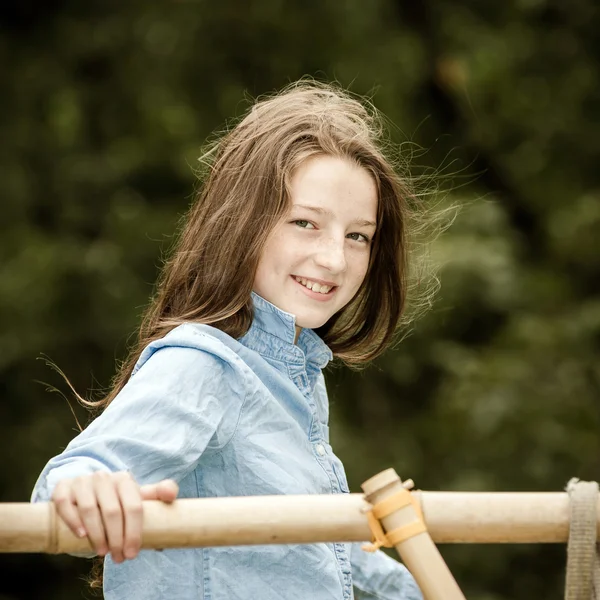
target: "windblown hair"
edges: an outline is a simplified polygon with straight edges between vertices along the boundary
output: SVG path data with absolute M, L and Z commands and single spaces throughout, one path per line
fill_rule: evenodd
M 335 356 L 349 366 L 359 366 L 380 355 L 391 343 L 402 319 L 410 284 L 411 227 L 418 227 L 417 200 L 383 151 L 387 143 L 382 119 L 374 108 L 332 85 L 300 81 L 274 95 L 258 100 L 234 128 L 217 139 L 200 158 L 201 168 L 199 193 L 184 221 L 184 226 L 160 275 L 155 294 L 142 319 L 137 342 L 118 372 L 106 397 L 86 405 L 104 409 L 125 385 L 144 347 L 182 323 L 193 322 L 209 324 L 238 339 L 250 328 L 253 317 L 251 297 L 256 269 L 268 236 L 290 208 L 290 180 L 298 166 L 310 157 L 326 155 L 348 159 L 367 170 L 375 181 L 378 193 L 377 232 L 374 236 L 367 276 L 353 300 L 316 331 L 328 345 Z M 418 293 L 425 298 L 430 290 L 421 289 Z

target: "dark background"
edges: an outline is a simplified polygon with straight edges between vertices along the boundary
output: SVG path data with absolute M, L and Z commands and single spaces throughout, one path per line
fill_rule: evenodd
M 107 387 L 139 319 L 179 218 L 193 198 L 195 164 L 205 138 L 248 105 L 245 98 L 273 90 L 307 74 L 367 93 L 394 124 L 393 137 L 413 157 L 416 174 L 436 168 L 438 185 L 452 193 L 430 201 L 463 206 L 453 225 L 436 243 L 432 252 L 440 264 L 441 289 L 433 308 L 397 348 L 358 375 L 339 368 L 328 373 L 332 408 L 332 440 L 347 469 L 353 492 L 369 477 L 389 465 L 427 490 L 561 490 L 569 478 L 600 479 L 600 296 L 600 173 L 599 11 L 594 0 L 520 0 L 481 3 L 473 0 L 217 1 L 26 1 L 0 3 L 0 501 L 26 501 L 42 466 L 73 437 L 76 424 L 65 400 L 35 381 L 40 380 L 67 391 L 60 377 L 37 358 L 46 354 L 64 370 L 80 393 Z M 468 598 L 475 600 L 562 598 L 565 546 L 442 546 L 440 548 Z M 0 557 L 0 600 L 82 598 L 87 561 L 62 556 L 4 555 Z

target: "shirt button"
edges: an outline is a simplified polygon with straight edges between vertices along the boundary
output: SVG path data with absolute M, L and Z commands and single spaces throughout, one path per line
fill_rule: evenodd
M 323 456 L 326 454 L 326 450 L 322 443 L 320 443 L 316 445 L 316 451 L 318 455 Z

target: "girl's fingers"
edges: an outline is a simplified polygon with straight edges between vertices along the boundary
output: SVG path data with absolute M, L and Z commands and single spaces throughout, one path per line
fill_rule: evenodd
M 179 490 L 178 484 L 175 481 L 167 479 L 162 481 L 157 484 L 158 488 L 157 493 L 159 501 L 160 500 L 167 503 L 172 503 L 177 497 Z
M 72 495 L 71 481 L 61 481 L 56 486 L 52 495 L 52 500 L 59 516 L 67 525 L 76 536 L 81 538 L 86 536 L 86 531 L 76 506 L 75 506 Z
M 108 552 L 108 546 L 106 538 L 105 530 L 97 500 L 95 488 L 92 477 L 88 476 L 74 479 L 72 486 L 72 493 L 73 501 L 81 519 L 91 544 L 98 555 L 103 556 Z
M 119 473 L 97 472 L 93 474 L 59 482 L 53 492 L 52 499 L 61 518 L 75 534 L 80 537 L 87 535 L 92 546 L 98 555 L 103 556 L 110 552 L 113 560 L 117 563 L 136 557 L 141 547 L 143 516 L 142 500 L 157 500 L 168 503 L 174 502 L 180 489 L 175 481 L 167 480 L 139 487 L 130 474 L 126 472 Z
M 143 520 L 142 498 L 139 486 L 128 473 L 122 473 L 117 479 L 117 489 L 123 511 L 124 521 L 124 530 L 123 551 L 125 559 L 132 559 L 136 557 L 141 547 L 142 528 Z
M 167 479 L 155 484 L 144 485 L 140 487 L 141 495 L 143 500 L 158 500 L 169 503 L 173 502 L 177 497 L 179 489 L 177 484 L 175 481 Z
M 94 476 L 94 488 L 103 524 L 109 551 L 114 562 L 119 563 L 123 562 L 124 518 L 123 511 L 115 484 L 115 479 L 114 475 L 97 472 Z

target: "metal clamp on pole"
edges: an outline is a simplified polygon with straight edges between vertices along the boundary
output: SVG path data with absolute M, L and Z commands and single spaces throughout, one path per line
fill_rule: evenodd
M 422 512 L 419 504 L 407 488 L 406 481 L 402 490 L 385 499 L 380 501 L 369 509 L 366 513 L 368 520 L 369 526 L 373 534 L 373 542 L 369 544 L 363 544 L 362 549 L 368 552 L 373 552 L 383 546 L 390 548 L 418 534 L 426 531 L 426 526 L 423 520 Z M 381 520 L 398 510 L 403 508 L 411 504 L 417 515 L 416 520 L 395 529 L 386 534 L 382 531 Z

